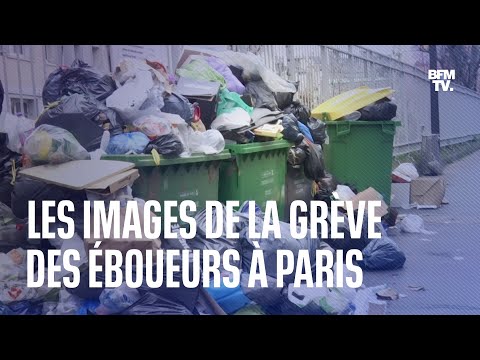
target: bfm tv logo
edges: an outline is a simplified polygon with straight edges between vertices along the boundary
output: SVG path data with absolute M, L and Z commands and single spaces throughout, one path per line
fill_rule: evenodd
M 428 79 L 432 81 L 432 82 L 435 86 L 435 90 L 437 93 L 440 89 L 441 86 L 442 91 L 453 91 L 453 88 L 450 87 L 451 80 L 455 80 L 455 70 L 428 70 Z

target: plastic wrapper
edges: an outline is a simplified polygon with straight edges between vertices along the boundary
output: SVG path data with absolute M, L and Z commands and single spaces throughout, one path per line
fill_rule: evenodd
M 354 308 L 353 305 L 356 295 L 356 290 L 348 287 L 348 286 L 327 288 L 327 283 L 325 280 L 322 287 L 315 287 L 310 288 L 305 285 L 303 285 L 298 288 L 294 288 L 292 283 L 288 285 L 288 297 L 289 301 L 302 308 L 312 303 L 322 309 L 328 314 L 348 314 L 353 313 Z M 344 284 L 347 277 L 351 277 L 355 278 L 355 274 L 347 269 L 345 265 L 343 265 L 343 273 Z M 334 270 L 334 279 L 335 277 L 336 267 Z
M 107 154 L 129 154 L 133 153 L 137 154 L 141 154 L 150 141 L 148 137 L 144 134 L 140 132 L 133 132 L 131 133 L 126 133 L 117 135 L 111 138 L 110 142 L 106 150 Z
M 251 122 L 251 118 L 249 114 L 245 110 L 241 108 L 235 108 L 230 112 L 224 113 L 216 117 L 212 123 L 210 128 L 217 130 L 221 132 L 232 130 L 240 129 L 241 128 L 250 126 Z
M 393 173 L 399 173 L 406 176 L 411 180 L 416 180 L 419 176 L 419 174 L 414 164 L 410 163 L 402 163 L 394 169 Z
M 184 151 L 184 147 L 181 140 L 175 134 L 171 133 L 163 136 L 158 137 L 157 139 L 151 142 L 144 148 L 143 152 L 146 154 L 150 154 L 154 149 L 160 154 L 166 156 L 179 156 Z
M 54 311 L 56 315 L 76 315 L 83 303 L 83 300 L 64 289 L 61 289 L 59 293 L 59 301 L 57 306 Z
M 90 155 L 80 144 L 71 133 L 66 130 L 50 125 L 42 125 L 37 128 L 32 133 L 27 139 L 24 146 L 24 153 L 35 165 L 46 164 L 58 164 L 74 160 L 85 160 L 90 159 Z
M 161 296 L 151 293 L 145 293 L 139 300 L 121 312 L 121 315 L 192 315 L 192 313 L 189 309 L 182 305 L 175 302 L 169 300 Z
M 112 77 L 117 83 L 121 85 L 125 85 L 128 81 L 134 79 L 137 75 L 138 72 L 148 72 L 153 80 L 153 86 L 161 85 L 167 92 L 171 92 L 171 88 L 170 83 L 168 79 L 168 75 L 164 71 L 160 71 L 156 69 L 156 64 L 151 62 L 149 65 L 146 61 L 130 58 L 124 58 L 115 68 Z
M 99 297 L 100 305 L 97 309 L 97 314 L 102 315 L 107 315 L 119 313 L 121 312 L 133 304 L 141 298 L 141 296 L 137 289 L 133 289 L 128 287 L 126 283 L 122 283 L 118 288 L 108 289 L 104 289 Z
M 254 54 L 249 52 L 247 53 L 242 53 L 230 51 L 218 52 L 217 56 L 224 60 L 228 65 L 232 65 L 243 70 L 242 76 L 245 81 L 252 81 L 263 80 L 271 92 L 286 92 L 295 93 L 297 90 L 294 84 L 282 78 L 273 71 L 266 67 L 262 59 Z
M 221 115 L 225 113 L 230 113 L 237 108 L 240 108 L 246 111 L 250 115 L 252 114 L 253 108 L 249 106 L 241 99 L 240 95 L 234 92 L 229 92 L 231 91 L 224 89 L 219 92 L 219 102 L 217 108 L 217 116 Z
M 383 237 L 380 239 L 373 239 L 363 250 L 363 260 L 358 261 L 359 266 L 367 270 L 393 270 L 402 268 L 406 260 L 405 254 L 401 251 L 395 242 L 387 237 Z
M 195 153 L 214 154 L 219 153 L 223 151 L 225 147 L 225 139 L 219 131 L 212 129 L 208 130 L 204 132 L 194 131 L 193 129 L 189 128 L 188 146 L 191 153 Z
M 4 281 L 0 283 L 0 303 L 9 304 L 13 302 L 17 302 L 25 300 L 32 300 L 40 298 L 50 290 L 45 286 L 38 288 L 32 288 L 27 286 L 27 279 L 20 279 L 18 280 Z
M 161 85 L 157 85 L 148 90 L 146 99 L 139 109 L 140 111 L 144 111 L 148 109 L 152 109 L 159 110 L 163 108 L 165 104 L 163 95 L 164 93 L 164 89 Z
M 18 248 L 19 249 L 14 249 L 7 253 L 0 253 L 0 281 L 4 282 L 7 281 L 16 281 L 20 279 L 25 279 L 27 275 L 26 260 L 26 254 L 24 249 Z M 3 242 L 3 240 L 0 240 L 0 246 Z
M 252 102 L 255 108 L 267 108 L 273 111 L 278 110 L 278 106 L 275 98 L 272 92 L 268 88 L 266 84 L 262 81 L 253 81 L 247 83 L 245 91 L 245 95 L 252 95 Z
M 206 60 L 200 58 L 184 64 L 175 71 L 178 76 L 185 77 L 200 80 L 213 81 L 217 82 L 221 84 L 221 88 L 225 88 L 227 84 L 226 81 L 222 75 L 210 66 Z
M 435 232 L 425 230 L 424 225 L 424 221 L 420 216 L 412 214 L 409 214 L 400 222 L 399 227 L 403 232 L 412 233 L 420 233 L 424 234 L 429 235 L 435 234 Z
M 154 115 L 148 115 L 140 118 L 134 121 L 133 124 L 137 130 L 143 133 L 152 140 L 164 135 L 171 133 L 171 126 L 169 122 L 165 120 Z
M 35 122 L 25 117 L 21 117 L 17 116 L 7 113 L 2 125 L 0 122 L 0 133 L 7 133 L 7 140 L 6 145 L 8 149 L 16 153 L 22 153 L 22 148 L 26 139 L 31 132 L 35 126 Z
M 137 71 L 134 75 L 127 80 L 124 85 L 119 88 L 106 99 L 106 106 L 116 111 L 127 121 L 131 122 L 142 115 L 141 110 L 146 110 L 140 108 L 151 95 L 150 91 L 154 86 L 154 82 L 151 73 L 148 71 Z
M 116 90 L 116 84 L 110 75 L 100 73 L 82 61 L 77 59 L 73 63 L 70 67 L 59 67 L 49 75 L 43 88 L 42 94 L 43 104 L 46 105 L 55 101 L 59 100 L 62 96 L 76 94 L 81 94 L 88 95 L 99 101 L 103 101 Z
M 228 90 L 239 94 L 243 94 L 245 90 L 245 86 L 235 77 L 230 69 L 225 62 L 218 58 L 214 57 L 209 57 L 205 59 L 209 65 L 220 74 L 222 75 L 226 82 L 226 85 Z

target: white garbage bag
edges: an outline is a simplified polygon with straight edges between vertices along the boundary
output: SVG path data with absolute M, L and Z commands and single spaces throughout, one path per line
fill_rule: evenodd
M 403 219 L 399 225 L 400 229 L 404 232 L 411 233 L 420 233 L 428 235 L 433 234 L 435 234 L 435 232 L 425 230 L 424 225 L 424 221 L 420 216 L 412 214 L 409 214 Z

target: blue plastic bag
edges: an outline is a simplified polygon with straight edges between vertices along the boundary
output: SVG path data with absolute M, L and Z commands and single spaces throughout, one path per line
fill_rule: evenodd
M 299 121 L 297 121 L 297 124 L 301 133 L 309 140 L 313 143 L 314 141 L 309 128 L 301 122 Z
M 144 134 L 140 132 L 131 132 L 117 135 L 112 137 L 106 150 L 107 154 L 121 155 L 123 154 L 132 153 L 141 154 L 150 141 L 148 137 Z

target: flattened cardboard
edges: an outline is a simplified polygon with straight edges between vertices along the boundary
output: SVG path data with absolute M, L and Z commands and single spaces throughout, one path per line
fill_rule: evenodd
M 52 184 L 76 190 L 84 190 L 93 184 L 113 176 L 131 169 L 135 166 L 133 163 L 109 160 L 76 160 L 70 162 L 54 165 L 43 165 L 25 169 L 20 171 L 22 175 Z
M 381 206 L 375 208 L 375 217 L 382 217 L 388 213 L 388 206 L 383 200 L 381 194 L 377 192 L 374 188 L 371 187 L 357 194 L 351 199 L 353 206 L 354 210 L 357 210 L 359 205 L 359 201 L 381 201 Z M 365 210 L 367 210 L 367 206 L 366 208 Z
M 88 187 L 87 190 L 100 194 L 108 195 L 113 193 L 122 188 L 126 186 L 132 185 L 135 180 L 138 179 L 139 175 L 138 169 L 132 169 L 127 171 L 113 176 L 93 184 Z
M 443 178 L 439 176 L 423 176 L 416 179 L 411 182 L 410 201 L 413 204 L 435 206 L 440 207 L 446 191 L 446 186 Z

